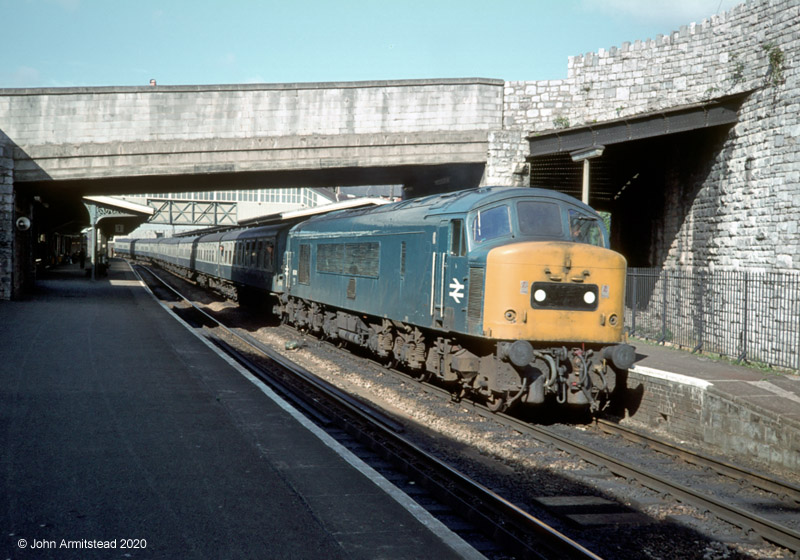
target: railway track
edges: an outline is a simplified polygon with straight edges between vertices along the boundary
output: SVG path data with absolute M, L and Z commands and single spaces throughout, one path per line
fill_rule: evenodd
M 794 510 L 795 514 L 800 518 L 800 486 L 764 475 L 751 469 L 746 469 L 711 456 L 670 444 L 603 419 L 597 419 L 596 424 L 598 429 L 605 433 L 610 434 L 647 447 L 661 454 L 678 459 L 701 468 L 728 478 L 740 487 L 746 484 L 773 495 L 776 503 L 784 504 L 787 510 Z M 704 509 L 747 532 L 756 534 L 763 539 L 788 549 L 796 554 L 800 554 L 800 531 L 755 513 L 751 509 L 734 505 L 684 484 L 661 477 L 654 477 L 653 481 L 642 481 L 656 491 L 663 491 Z
M 775 495 L 782 501 L 788 504 L 800 505 L 800 486 L 768 476 L 762 474 L 751 469 L 746 469 L 726 461 L 708 455 L 671 444 L 605 419 L 600 418 L 595 421 L 597 429 L 607 434 L 617 436 L 638 444 L 644 445 L 662 454 L 676 458 L 693 465 L 710 470 L 740 482 L 746 482 L 755 487 Z
M 568 438 L 549 427 L 532 424 L 508 414 L 494 412 L 480 402 L 466 401 L 476 413 L 499 422 L 518 432 L 528 434 L 534 438 L 601 468 L 605 472 L 650 489 L 661 495 L 694 507 L 738 528 L 747 539 L 756 537 L 791 551 L 796 557 L 800 557 L 800 530 L 761 515 L 746 505 L 738 505 L 717 497 L 707 491 L 708 482 L 700 488 L 686 484 L 634 462 L 627 461 L 576 441 L 572 432 Z M 594 419 L 597 429 L 605 434 L 617 436 L 638 445 L 645 446 L 652 451 L 703 469 L 704 473 L 715 473 L 730 480 L 739 488 L 748 484 L 775 497 L 770 503 L 759 503 L 760 509 L 783 508 L 800 521 L 800 486 L 795 485 L 719 459 L 665 442 L 604 419 Z M 451 393 L 434 384 L 418 381 L 424 390 L 448 399 Z M 403 372 L 394 373 L 407 377 Z
M 377 465 L 377 470 L 390 479 L 410 479 L 427 490 L 427 495 L 411 495 L 424 507 L 442 519 L 445 524 L 460 525 L 467 541 L 475 544 L 479 551 L 488 557 L 538 559 L 556 558 L 599 559 L 597 555 L 522 509 L 427 452 L 403 436 L 403 426 L 389 417 L 321 380 L 247 334 L 229 328 L 201 309 L 148 268 L 136 265 L 135 270 L 147 284 L 158 283 L 152 290 L 159 299 L 166 300 L 179 307 L 178 314 L 246 368 L 292 402 L 310 418 L 331 434 L 346 441 L 354 437 L 358 444 L 347 447 L 367 449 L 367 453 L 355 453 L 369 464 Z M 468 535 L 477 530 L 484 536 L 479 540 Z M 441 503 L 447 507 L 441 516 Z M 437 503 L 425 503 L 434 497 Z M 456 511 L 460 520 L 453 520 Z M 386 461 L 393 465 L 387 470 Z
M 549 427 L 536 425 L 504 413 L 494 413 L 480 403 L 469 402 L 477 413 L 503 423 L 511 429 L 518 431 L 573 455 L 618 477 L 642 486 L 708 513 L 740 529 L 748 538 L 757 537 L 791 551 L 796 557 L 800 557 L 800 530 L 760 515 L 744 505 L 737 505 L 716 497 L 701 488 L 693 487 L 634 462 L 626 461 L 591 446 L 577 442 L 573 431 L 568 438 Z M 746 483 L 775 496 L 775 507 L 783 507 L 800 519 L 800 487 L 696 452 L 667 443 L 608 421 L 600 419 L 595 421 L 599 430 L 647 447 L 660 454 L 672 457 L 733 480 L 736 486 Z M 434 385 L 428 385 L 425 390 L 446 394 L 444 390 Z

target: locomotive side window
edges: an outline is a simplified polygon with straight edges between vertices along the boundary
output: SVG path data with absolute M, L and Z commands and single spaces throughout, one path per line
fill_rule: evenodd
M 380 248 L 379 243 L 373 242 L 364 243 L 327 243 L 317 245 L 317 251 L 316 268 L 317 272 L 359 276 L 379 277 L 379 260 Z
M 472 238 L 475 243 L 481 243 L 490 240 L 510 235 L 511 231 L 509 207 L 504 205 L 480 211 L 472 217 L 470 225 Z
M 581 213 L 575 210 L 569 209 L 570 234 L 572 241 L 603 247 L 605 246 L 605 242 L 601 225 L 599 220 Z
M 519 228 L 521 234 L 542 237 L 562 238 L 563 234 L 563 230 L 560 207 L 553 203 L 537 201 L 521 201 L 517 205 Z
M 456 256 L 466 256 L 466 238 L 464 230 L 464 224 L 463 220 L 458 219 L 456 220 L 452 220 L 450 224 L 450 239 L 451 243 L 450 248 L 450 254 Z
M 300 244 L 299 251 L 298 276 L 298 282 L 306 285 L 310 284 L 310 261 L 311 249 L 309 244 Z
M 316 272 L 338 273 L 342 275 L 342 266 L 344 258 L 344 244 L 321 244 L 317 246 Z

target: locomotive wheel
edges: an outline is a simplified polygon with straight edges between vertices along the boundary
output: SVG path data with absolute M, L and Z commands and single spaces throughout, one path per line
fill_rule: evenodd
M 425 382 L 429 381 L 431 377 L 431 373 L 425 369 L 421 369 L 415 374 L 415 378 L 420 382 Z
M 388 356 L 383 358 L 383 363 L 386 368 L 391 369 L 397 369 L 399 365 L 399 361 L 391 354 Z
M 494 396 L 487 401 L 487 408 L 492 412 L 501 412 L 507 409 L 507 402 L 505 397 L 501 396 Z

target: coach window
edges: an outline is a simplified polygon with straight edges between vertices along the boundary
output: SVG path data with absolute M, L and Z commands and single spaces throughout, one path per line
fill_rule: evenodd
M 267 241 L 265 250 L 266 254 L 265 259 L 265 270 L 269 271 L 273 271 L 273 254 L 274 250 L 272 242 Z
M 256 266 L 259 269 L 263 269 L 264 258 L 263 249 L 263 241 L 260 240 L 256 242 L 257 263 Z
M 511 231 L 510 221 L 509 206 L 504 205 L 482 210 L 471 217 L 470 228 L 472 239 L 475 243 L 479 244 L 483 242 L 510 235 Z

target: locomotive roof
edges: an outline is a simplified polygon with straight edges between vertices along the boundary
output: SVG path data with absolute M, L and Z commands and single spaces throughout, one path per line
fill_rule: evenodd
M 595 214 L 594 210 L 573 197 L 553 190 L 518 187 L 482 187 L 478 188 L 422 197 L 389 204 L 383 206 L 346 210 L 316 217 L 295 226 L 294 231 L 299 232 L 305 229 L 335 227 L 340 227 L 341 220 L 351 220 L 353 225 L 389 225 L 394 222 L 405 225 L 426 223 L 429 219 L 445 215 L 465 214 L 472 210 L 507 199 L 526 198 L 538 198 L 554 200 L 580 207 L 591 214 Z

